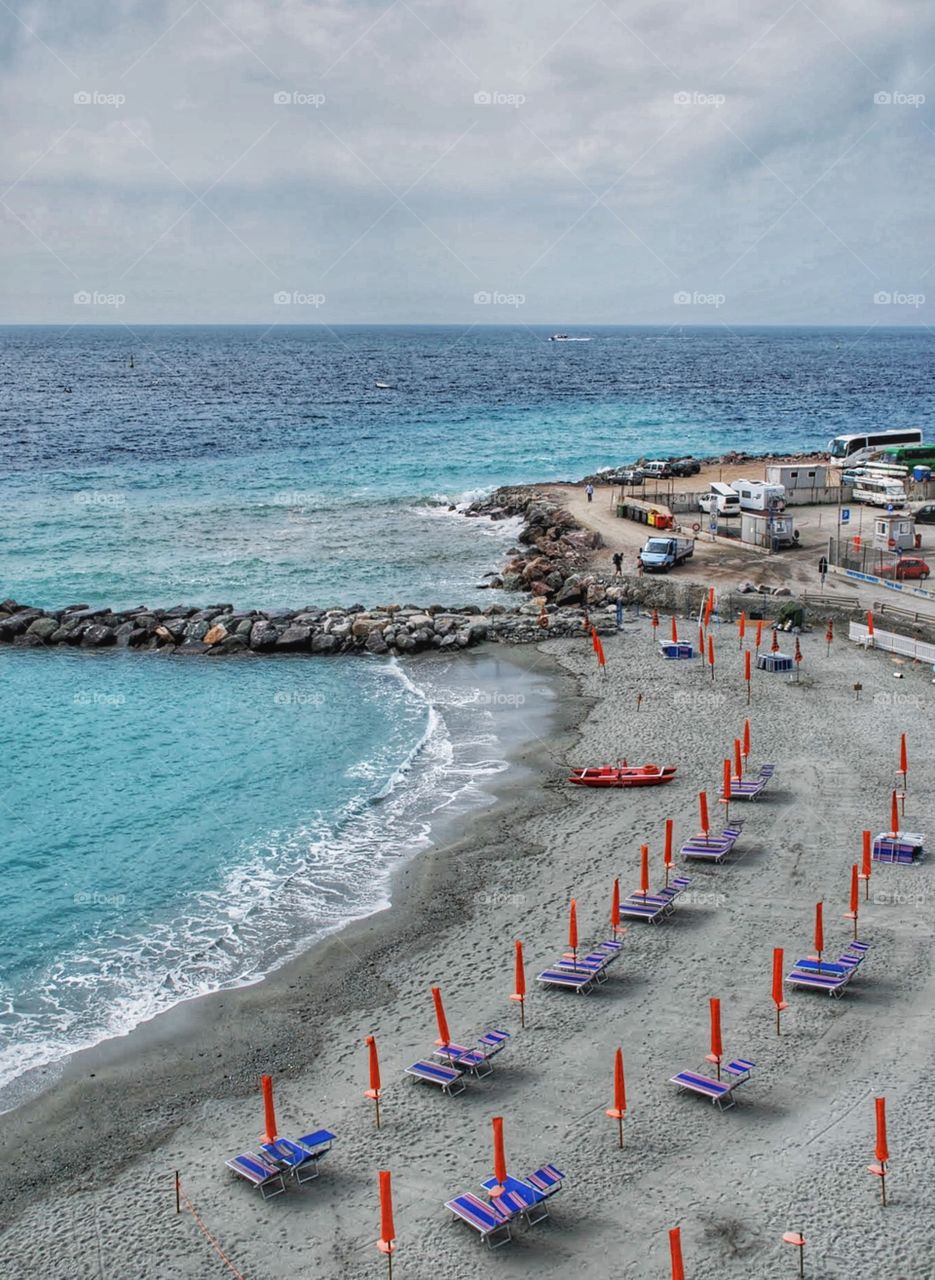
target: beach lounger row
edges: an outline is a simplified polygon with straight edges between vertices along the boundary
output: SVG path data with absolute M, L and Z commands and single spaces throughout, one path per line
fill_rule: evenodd
M 791 987 L 825 991 L 832 997 L 840 997 L 856 974 L 869 949 L 869 944 L 855 941 L 834 961 L 819 961 L 812 957 L 799 960 L 787 975 L 785 981 Z
M 336 1135 L 323 1128 L 294 1141 L 286 1138 L 277 1138 L 275 1142 L 261 1144 L 261 1152 L 250 1152 L 239 1155 L 225 1162 L 230 1170 L 259 1189 L 265 1200 L 286 1191 L 284 1176 L 289 1173 L 299 1186 L 319 1176 L 318 1162 L 331 1148 Z
M 695 1071 L 683 1071 L 670 1078 L 670 1083 L 675 1084 L 680 1091 L 687 1091 L 706 1098 L 721 1110 L 726 1109 L 735 1105 L 734 1090 L 749 1079 L 755 1064 L 752 1060 L 738 1058 L 721 1067 L 721 1080 L 716 1079 Z
M 688 859 L 702 860 L 720 863 L 731 851 L 742 833 L 743 825 L 742 821 L 736 821 L 723 829 L 719 835 L 706 837 L 702 834 L 697 835 L 683 845 L 679 852 L 681 857 Z
M 610 939 L 596 945 L 592 951 L 577 955 L 566 951 L 554 965 L 537 975 L 537 979 L 542 985 L 566 988 L 585 995 L 607 979 L 607 968 L 620 954 L 623 943 L 618 939 Z
M 678 899 L 691 882 L 689 877 L 680 876 L 674 878 L 668 887 L 651 894 L 644 895 L 640 893 L 631 894 L 620 906 L 621 915 L 631 918 L 644 920 L 651 924 L 659 923 L 670 915 L 675 909 Z
M 924 835 L 919 833 L 900 831 L 895 833 L 881 833 L 876 836 L 873 843 L 872 858 L 878 862 L 910 865 L 924 854 Z
M 501 1029 L 492 1029 L 478 1038 L 477 1047 L 464 1046 L 452 1043 L 434 1048 L 433 1053 L 440 1061 L 420 1060 L 404 1070 L 406 1074 L 422 1082 L 437 1085 L 447 1096 L 456 1096 L 465 1090 L 465 1074 L 472 1074 L 477 1078 L 482 1078 L 492 1073 L 491 1059 L 504 1048 L 511 1034 Z
M 523 1218 L 530 1226 L 550 1216 L 545 1202 L 560 1189 L 565 1175 L 552 1164 L 542 1167 L 524 1180 L 513 1177 L 505 1179 L 502 1193 L 485 1201 L 468 1191 L 447 1202 L 445 1207 L 477 1231 L 482 1241 L 492 1248 L 501 1247 L 512 1239 L 510 1223 Z M 498 1184 L 494 1178 L 489 1178 L 482 1184 L 489 1194 Z
M 762 793 L 775 772 L 775 766 L 771 764 L 764 764 L 756 776 L 739 779 L 731 779 L 731 800 L 754 800 Z M 718 792 L 720 801 L 725 799 L 723 785 Z

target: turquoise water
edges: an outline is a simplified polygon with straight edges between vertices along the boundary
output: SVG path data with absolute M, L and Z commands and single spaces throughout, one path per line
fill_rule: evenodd
M 114 329 L 0 329 L 0 596 L 51 606 L 81 601 L 116 605 L 230 602 L 238 607 L 347 603 L 489 603 L 475 585 L 501 562 L 517 527 L 465 518 L 448 508 L 499 483 L 577 476 L 650 453 L 817 448 L 840 430 L 932 422 L 933 336 L 926 331 L 593 330 L 591 343 L 549 344 L 546 332 L 526 329 Z M 551 705 L 548 688 L 489 659 L 394 664 L 373 659 L 205 662 L 148 654 L 21 651 L 0 647 L 0 731 L 4 745 L 0 816 L 0 1086 L 208 989 L 255 980 L 317 935 L 386 903 L 388 870 L 429 843 L 441 819 L 484 806 L 514 744 L 531 735 Z

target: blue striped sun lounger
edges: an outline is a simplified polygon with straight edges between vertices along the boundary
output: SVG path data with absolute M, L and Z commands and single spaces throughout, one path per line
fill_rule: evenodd
M 308 1144 L 306 1140 L 295 1141 L 280 1137 L 273 1142 L 260 1144 L 264 1153 L 285 1172 L 289 1173 L 299 1185 L 319 1177 L 319 1161 L 330 1148 L 334 1135 L 322 1130 L 319 1134 L 327 1134 L 327 1141 L 323 1139 L 314 1145 Z M 308 1135 L 316 1139 L 319 1135 Z
M 265 1155 L 256 1153 L 245 1153 L 225 1161 L 227 1167 L 259 1189 L 264 1199 L 283 1193 L 286 1189 L 282 1169 Z
M 823 990 L 828 992 L 829 996 L 838 997 L 843 993 L 849 982 L 854 975 L 854 969 L 848 969 L 839 974 L 830 974 L 826 975 L 796 968 L 787 974 L 785 980 L 787 984 L 794 988 L 802 987 L 817 990 Z
M 558 969 L 544 971 L 537 975 L 537 981 L 545 985 L 558 986 L 574 990 L 578 993 L 583 994 L 589 993 L 596 980 L 593 973 Z
M 649 895 L 645 900 L 641 896 L 636 898 L 628 899 L 620 904 L 620 914 L 633 919 L 642 919 L 651 924 L 658 924 L 668 914 L 670 903 L 666 900 L 655 899 Z
M 469 1191 L 445 1203 L 445 1207 L 477 1231 L 482 1241 L 492 1248 L 500 1247 L 512 1240 L 509 1223 L 512 1215 L 505 1207 L 486 1203 Z
M 719 836 L 707 838 L 701 835 L 695 837 L 680 848 L 679 855 L 684 858 L 720 862 L 731 852 L 742 832 L 742 824 L 738 823 L 724 829 Z
M 511 1037 L 510 1033 L 500 1029 L 491 1029 L 479 1037 L 478 1043 L 489 1057 L 505 1048 L 507 1043 Z
M 492 1073 L 493 1068 L 489 1060 L 491 1055 L 480 1049 L 474 1049 L 464 1046 L 450 1044 L 446 1046 L 439 1046 L 433 1051 L 434 1055 L 443 1061 L 472 1073 L 480 1079 Z
M 721 1110 L 734 1106 L 733 1090 L 750 1078 L 750 1070 L 754 1064 L 745 1060 L 736 1060 L 733 1064 L 734 1070 L 722 1068 L 722 1071 L 731 1076 L 730 1080 L 716 1080 L 695 1071 L 683 1071 L 670 1078 L 670 1082 L 676 1085 L 679 1089 L 694 1093 L 708 1099 Z
M 541 1167 L 528 1177 L 527 1181 L 547 1195 L 555 1194 L 561 1189 L 565 1175 L 552 1164 L 548 1164 Z
M 336 1139 L 336 1135 L 325 1129 L 319 1129 L 296 1140 L 299 1145 L 311 1151 L 319 1159 L 328 1152 Z
M 591 953 L 575 958 L 573 953 L 567 952 L 556 963 L 554 967 L 563 970 L 586 972 L 592 973 L 599 984 L 607 980 L 607 966 L 610 959 L 602 953 Z
M 618 958 L 622 951 L 623 943 L 618 939 L 609 939 L 595 945 L 595 951 L 606 955 L 608 963 Z
M 915 833 L 901 830 L 895 833 L 880 833 L 874 838 L 872 854 L 873 859 L 880 862 L 908 865 L 924 854 L 924 844 L 925 838 L 922 833 Z
M 428 1061 L 420 1060 L 405 1069 L 405 1073 L 420 1081 L 438 1085 L 444 1094 L 455 1096 L 464 1091 L 465 1087 L 462 1072 L 451 1067 Z
M 504 1191 L 512 1198 L 503 1208 L 509 1208 L 511 1203 L 520 1205 L 519 1211 L 530 1226 L 550 1216 L 546 1202 L 548 1196 L 529 1183 L 509 1175 L 503 1183 Z M 496 1178 L 492 1177 L 483 1182 L 484 1189 L 490 1193 L 499 1184 Z M 495 1198 L 502 1203 L 503 1195 Z

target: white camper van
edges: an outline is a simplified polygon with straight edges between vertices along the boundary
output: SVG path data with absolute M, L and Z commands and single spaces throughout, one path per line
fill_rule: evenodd
M 703 511 L 725 517 L 734 516 L 739 516 L 741 508 L 739 495 L 730 485 L 719 482 L 712 482 L 710 492 L 701 496 L 699 500 L 699 507 Z
M 782 511 L 785 507 L 785 489 L 783 485 L 740 479 L 732 482 L 730 487 L 738 494 L 741 510 L 752 512 Z

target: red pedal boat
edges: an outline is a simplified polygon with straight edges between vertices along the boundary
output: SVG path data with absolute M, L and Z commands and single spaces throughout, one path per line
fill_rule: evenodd
M 614 766 L 606 765 L 574 769 L 568 780 L 572 783 L 583 786 L 612 788 L 623 788 L 661 785 L 672 781 L 676 772 L 676 766 L 661 766 L 651 763 L 638 766 L 629 766 L 624 759 Z

